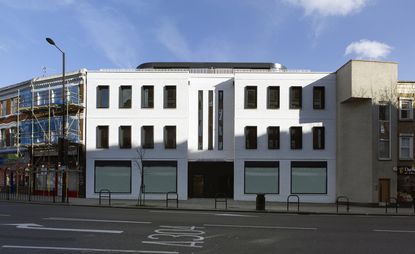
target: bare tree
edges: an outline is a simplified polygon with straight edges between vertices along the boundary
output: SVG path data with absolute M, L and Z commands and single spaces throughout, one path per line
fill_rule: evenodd
M 145 205 L 145 192 L 144 177 L 143 166 L 143 162 L 145 155 L 146 150 L 144 148 L 140 147 L 139 147 L 137 148 L 136 149 L 136 154 L 137 154 L 135 162 L 137 166 L 139 172 L 140 178 L 140 185 L 138 197 L 137 201 L 137 205 Z

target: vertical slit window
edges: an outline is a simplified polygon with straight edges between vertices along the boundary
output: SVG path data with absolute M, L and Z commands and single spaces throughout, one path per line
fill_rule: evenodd
M 325 87 L 313 87 L 313 109 L 324 109 L 325 107 Z
M 257 127 L 255 126 L 248 126 L 246 127 L 245 128 L 245 145 L 246 149 L 257 149 Z
M 154 106 L 154 86 L 143 86 L 142 89 L 142 103 L 141 103 L 142 108 L 153 108 Z
M 294 87 L 290 87 L 290 109 L 301 109 L 302 107 L 302 87 L 296 86 L 292 86 Z
M 143 126 L 142 129 L 141 143 L 143 148 L 150 149 L 154 148 L 154 127 L 152 126 Z
M 325 148 L 325 128 L 323 127 L 313 127 L 312 131 L 313 133 L 313 149 L 318 150 L 326 149 Z
M 267 109 L 277 109 L 279 108 L 280 92 L 280 88 L 277 86 L 269 86 L 267 90 Z
M 109 86 L 98 86 L 97 89 L 97 108 L 109 108 Z M 55 93 L 53 93 L 54 97 L 54 101 L 57 96 Z
M 165 148 L 168 149 L 175 149 L 176 147 L 176 126 L 165 126 L 164 129 L 164 138 Z
M 379 159 L 390 159 L 391 155 L 390 154 L 390 105 L 388 104 L 381 104 L 378 108 L 379 112 L 378 117 L 379 121 L 378 122 L 379 128 L 378 133 L 379 137 L 378 154 Z
M 97 126 L 96 145 L 97 148 L 107 148 L 109 147 L 108 140 L 109 136 L 108 135 L 108 126 Z
M 132 87 L 130 86 L 121 86 L 119 90 L 119 108 L 131 108 L 132 89 Z
M 290 130 L 291 148 L 292 149 L 302 149 L 302 127 L 291 127 Z
M 202 150 L 203 148 L 203 91 L 198 91 L 198 150 Z
M 119 144 L 120 148 L 126 149 L 131 148 L 131 126 L 120 126 L 119 131 Z
M 279 149 L 280 147 L 280 128 L 277 126 L 272 126 L 267 128 L 268 140 L 268 149 Z
M 211 150 L 213 149 L 213 91 L 209 91 L 208 96 L 208 149 Z
M 223 91 L 221 90 L 219 91 L 218 92 L 218 150 L 223 150 L 223 139 L 224 125 L 223 127 L 224 119 L 223 121 L 224 114 L 224 110 Z
M 255 86 L 248 86 L 246 87 L 245 88 L 245 109 L 256 109 L 257 107 L 257 87 Z
M 176 108 L 176 86 L 165 86 L 164 89 L 164 108 Z

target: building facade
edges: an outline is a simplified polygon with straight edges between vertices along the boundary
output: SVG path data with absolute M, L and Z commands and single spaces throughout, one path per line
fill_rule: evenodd
M 414 82 L 398 82 L 397 63 L 351 60 L 335 72 L 318 72 L 287 70 L 283 65 L 268 63 L 144 63 L 134 70 L 83 70 L 73 75 L 69 87 L 78 87 L 78 102 L 68 104 L 68 111 L 75 122 L 71 153 L 74 159 L 70 167 L 76 172 L 86 172 L 74 178 L 74 185 L 89 198 L 97 198 L 101 189 L 111 190 L 114 198 L 135 199 L 143 192 L 146 199 L 165 199 L 167 192 L 177 193 L 179 199 L 200 198 L 212 198 L 219 195 L 238 200 L 255 200 L 257 193 L 265 193 L 268 201 L 285 201 L 288 195 L 299 195 L 301 202 L 333 203 L 338 196 L 346 196 L 354 203 L 383 204 L 392 198 L 407 199 L 413 194 L 413 188 L 408 189 L 404 183 L 411 182 L 413 156 L 412 111 L 406 110 L 414 95 L 399 88 L 412 86 Z M 19 102 L 25 101 L 24 88 L 30 88 L 31 107 L 17 110 L 19 119 L 6 115 L 3 126 L 9 128 L 2 137 L 7 141 L 13 133 L 14 122 L 18 125 L 16 147 L 27 150 L 29 165 L 45 168 L 45 152 L 40 148 L 53 139 L 53 126 L 49 123 L 48 131 L 38 137 L 35 130 L 45 128 L 38 119 L 50 119 L 51 104 L 36 105 L 38 92 L 47 91 L 49 100 L 53 100 L 53 87 L 59 83 L 59 76 L 31 80 L 0 90 L 0 98 L 17 96 Z M 25 122 L 30 123 L 30 139 L 25 138 Z M 53 164 L 58 164 L 57 158 L 48 160 Z M 28 140 L 42 145 L 28 145 Z M 39 129 L 34 127 L 39 121 Z

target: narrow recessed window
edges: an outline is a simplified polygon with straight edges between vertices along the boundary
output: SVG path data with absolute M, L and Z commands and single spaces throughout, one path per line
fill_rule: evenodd
M 154 148 L 154 127 L 152 126 L 142 126 L 142 134 L 141 139 L 142 147 L 147 149 L 151 149 Z
M 294 87 L 290 87 L 290 109 L 301 109 L 302 105 L 302 87 L 296 86 L 292 86 Z
M 279 108 L 280 92 L 280 88 L 277 86 L 269 86 L 267 90 L 267 109 L 277 109 Z
M 16 133 L 17 135 L 17 129 L 16 127 L 12 127 L 11 129 L 10 127 L 10 145 L 11 147 L 15 147 L 17 143 L 17 138 Z
M 255 86 L 248 86 L 246 87 L 245 88 L 245 109 L 256 109 L 257 107 L 257 87 Z
M 120 148 L 131 148 L 131 126 L 120 126 L 119 131 L 119 144 Z
M 223 150 L 223 139 L 224 121 L 223 119 L 224 115 L 224 110 L 223 91 L 221 90 L 219 91 L 218 92 L 218 150 Z
M 97 108 L 109 108 L 109 86 L 98 86 L 97 89 Z
M 280 136 L 280 128 L 277 126 L 272 126 L 267 128 L 268 140 L 268 149 L 279 149 L 280 147 L 280 140 L 279 142 Z
M 257 127 L 255 126 L 248 126 L 246 127 L 245 128 L 245 145 L 246 149 L 257 149 Z
M 213 149 L 213 91 L 210 90 L 208 94 L 208 149 L 211 150 Z
M 198 91 L 198 150 L 202 150 L 203 148 L 203 91 L 199 90 L 201 91 Z
M 399 102 L 399 119 L 402 120 L 412 120 L 413 118 L 413 116 L 412 99 L 400 99 Z
M 292 149 L 302 149 L 302 127 L 291 127 L 290 130 L 291 148 Z
M 400 134 L 399 141 L 399 148 L 400 146 L 399 155 L 399 159 L 402 160 L 413 160 L 413 134 Z
M 96 148 L 108 148 L 109 146 L 108 141 L 109 137 L 108 132 L 108 126 L 97 126 L 96 133 Z
M 6 116 L 8 114 L 7 109 L 7 102 L 8 101 L 5 100 L 1 101 L 1 116 Z
M 313 134 L 313 149 L 318 150 L 324 149 L 325 147 L 325 128 L 323 127 L 314 127 L 312 128 Z
M 313 87 L 313 109 L 324 109 L 325 107 L 325 87 Z
M 144 108 L 153 108 L 154 106 L 154 86 L 143 86 L 142 89 L 142 96 L 141 107 Z
M 176 108 L 176 86 L 165 86 L 164 89 L 164 108 Z
M 119 108 L 131 108 L 132 89 L 132 87 L 130 86 L 121 86 L 119 90 Z
M 165 148 L 168 149 L 175 149 L 176 147 L 176 126 L 165 126 L 164 129 L 164 140 Z
M 379 127 L 378 128 L 379 141 L 378 150 L 378 155 L 379 159 L 388 160 L 391 158 L 390 147 L 390 134 L 391 136 L 390 129 L 390 104 L 386 103 L 385 104 L 381 104 L 378 108 L 379 112 L 378 117 L 379 121 L 378 122 Z

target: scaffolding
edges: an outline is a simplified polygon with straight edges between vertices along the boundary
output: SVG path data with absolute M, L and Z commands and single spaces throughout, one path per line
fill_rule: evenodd
M 51 82 L 39 82 L 33 81 L 29 87 L 18 90 L 17 117 L 17 150 L 19 154 L 25 148 L 29 154 L 30 162 L 27 169 L 33 174 L 30 183 L 31 188 L 34 193 L 46 190 L 56 193 L 66 191 L 69 196 L 83 196 L 84 182 L 84 171 L 82 162 L 84 155 L 82 141 L 82 119 L 84 107 L 82 101 L 82 92 L 83 78 L 79 76 L 68 78 L 65 84 L 66 93 L 66 100 L 65 107 L 63 107 L 62 92 L 62 83 L 59 79 Z M 60 146 L 59 141 L 63 136 L 62 130 L 63 114 L 66 118 L 66 147 L 67 164 L 64 169 L 61 167 L 60 156 Z M 67 190 L 62 190 L 62 181 L 66 181 Z M 64 179 L 63 172 L 67 172 L 67 179 Z

